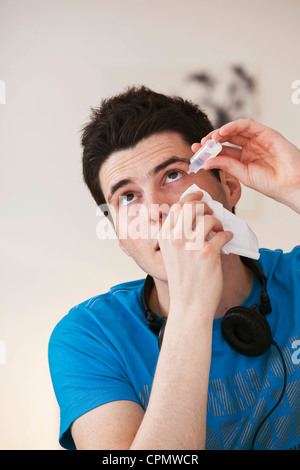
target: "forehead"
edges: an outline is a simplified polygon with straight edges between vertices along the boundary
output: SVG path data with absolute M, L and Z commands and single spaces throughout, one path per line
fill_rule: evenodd
M 135 175 L 140 177 L 154 166 L 171 156 L 185 156 L 189 157 L 193 154 L 190 148 L 190 145 L 185 142 L 181 135 L 173 132 L 164 132 L 149 137 L 141 141 L 135 146 L 129 149 L 115 152 L 108 157 L 106 161 L 102 164 L 99 175 L 101 187 L 106 198 L 110 187 L 121 179 L 125 177 L 131 178 Z

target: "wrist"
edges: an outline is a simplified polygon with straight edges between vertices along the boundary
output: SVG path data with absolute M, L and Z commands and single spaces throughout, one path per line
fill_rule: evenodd
M 291 209 L 299 213 L 300 213 L 300 188 L 298 188 L 292 192 L 288 205 Z
M 289 190 L 291 191 L 286 190 L 284 196 L 281 197 L 277 199 L 278 201 L 279 202 L 287 206 L 293 210 L 298 213 L 300 213 L 300 188 L 297 188 L 293 190 Z
M 168 316 L 168 321 L 172 318 L 176 322 L 184 327 L 189 325 L 192 327 L 198 325 L 202 328 L 205 326 L 211 327 L 212 325 L 215 313 L 215 310 L 212 306 L 197 302 L 189 300 L 179 299 L 173 298 L 170 303 L 170 306 Z
M 213 328 L 213 315 L 203 315 L 199 314 L 199 309 L 191 309 L 185 306 L 179 307 L 179 305 L 170 309 L 165 329 L 161 350 L 170 357 L 177 361 L 186 361 L 191 365 L 195 360 L 199 367 L 199 361 L 203 363 L 210 363 L 211 355 Z

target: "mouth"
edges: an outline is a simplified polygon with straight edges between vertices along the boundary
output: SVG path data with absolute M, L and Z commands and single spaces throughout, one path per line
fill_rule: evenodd
M 155 251 L 157 251 L 155 252 L 160 251 L 160 249 L 159 242 L 157 242 L 155 246 Z

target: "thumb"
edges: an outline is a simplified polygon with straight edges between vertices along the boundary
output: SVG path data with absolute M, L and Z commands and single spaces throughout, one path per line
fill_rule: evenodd
M 203 169 L 206 170 L 218 169 L 223 170 L 227 172 L 232 176 L 239 180 L 243 184 L 247 185 L 248 181 L 248 176 L 247 165 L 236 159 L 232 157 L 227 157 L 216 157 L 209 160 L 204 163 Z

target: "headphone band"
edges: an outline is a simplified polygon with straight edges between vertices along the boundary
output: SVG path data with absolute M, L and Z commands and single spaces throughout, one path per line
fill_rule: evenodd
M 260 312 L 265 315 L 271 313 L 272 311 L 271 303 L 267 292 L 267 279 L 259 264 L 253 260 L 245 257 L 241 257 L 241 260 L 253 273 L 259 279 L 263 289 L 262 293 L 260 297 L 260 303 L 261 301 L 259 308 Z

